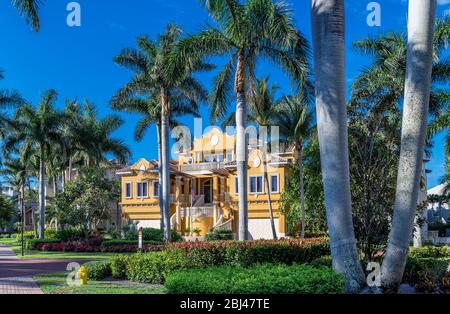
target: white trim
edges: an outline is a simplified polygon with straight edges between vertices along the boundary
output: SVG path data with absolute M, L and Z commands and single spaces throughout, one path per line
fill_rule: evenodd
M 128 199 L 132 199 L 133 197 L 133 182 L 131 181 L 126 181 L 125 184 L 125 198 Z M 127 196 L 127 185 L 130 185 L 130 196 Z
M 154 184 L 157 183 L 159 184 L 159 180 L 152 180 L 152 198 L 157 199 L 155 198 L 160 198 L 158 197 L 160 196 L 155 194 L 155 191 Z M 158 188 L 158 194 L 159 194 L 159 186 Z
M 248 183 L 248 188 L 249 194 L 256 195 L 265 194 L 265 187 L 264 176 L 260 175 L 255 175 L 257 176 L 249 176 Z M 251 192 L 251 178 L 256 178 L 256 188 L 256 192 Z M 258 190 L 258 180 L 257 178 L 261 178 L 262 187 L 262 191 L 260 193 Z
M 270 183 L 270 193 L 275 194 L 279 194 L 280 192 L 280 175 L 278 174 L 271 174 L 269 178 L 270 178 L 269 185 Z M 272 177 L 277 177 L 277 189 L 276 191 L 272 191 Z
M 136 195 L 138 199 L 148 199 L 149 197 L 149 181 L 147 180 L 142 180 L 144 181 L 140 181 L 136 182 Z M 139 190 L 138 185 L 143 183 L 147 183 L 146 195 L 139 196 Z M 144 192 L 144 189 L 143 190 Z

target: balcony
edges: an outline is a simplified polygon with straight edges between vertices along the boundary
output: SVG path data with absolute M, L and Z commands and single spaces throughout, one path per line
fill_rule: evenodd
M 180 170 L 183 172 L 195 172 L 210 171 L 214 170 L 223 169 L 224 167 L 223 162 L 202 162 L 204 163 L 199 163 L 182 165 Z
M 214 215 L 214 208 L 212 207 L 192 207 L 190 208 L 182 208 L 181 211 L 181 216 L 184 217 L 213 217 Z

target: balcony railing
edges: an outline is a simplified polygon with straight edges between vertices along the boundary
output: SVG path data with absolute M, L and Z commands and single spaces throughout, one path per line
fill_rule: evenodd
M 182 217 L 190 217 L 188 216 L 197 217 L 202 217 L 200 216 L 207 217 L 213 217 L 214 213 L 214 208 L 212 207 L 193 207 L 189 208 L 182 208 L 181 213 Z
M 201 163 L 181 165 L 181 171 L 185 172 L 198 171 L 209 171 L 213 170 L 222 169 L 223 167 L 223 162 L 205 162 Z

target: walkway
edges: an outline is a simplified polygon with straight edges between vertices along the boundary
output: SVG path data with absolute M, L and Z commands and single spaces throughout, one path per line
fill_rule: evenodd
M 57 259 L 19 259 L 9 247 L 5 246 L 0 246 L 0 294 L 42 294 L 42 290 L 38 287 L 36 283 L 32 278 L 33 275 L 56 272 L 62 272 L 66 271 L 67 265 L 71 262 L 77 262 L 81 265 L 89 260 L 83 259 L 79 260 Z

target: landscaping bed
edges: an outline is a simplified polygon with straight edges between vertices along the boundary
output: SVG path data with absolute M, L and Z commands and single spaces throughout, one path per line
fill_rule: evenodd
M 333 272 L 331 268 L 323 267 L 319 269 L 306 265 L 259 265 L 252 267 L 213 267 L 206 269 L 197 269 L 175 272 L 168 275 L 166 281 L 165 286 L 169 293 L 178 294 L 336 294 L 344 292 L 344 280 L 342 275 Z

